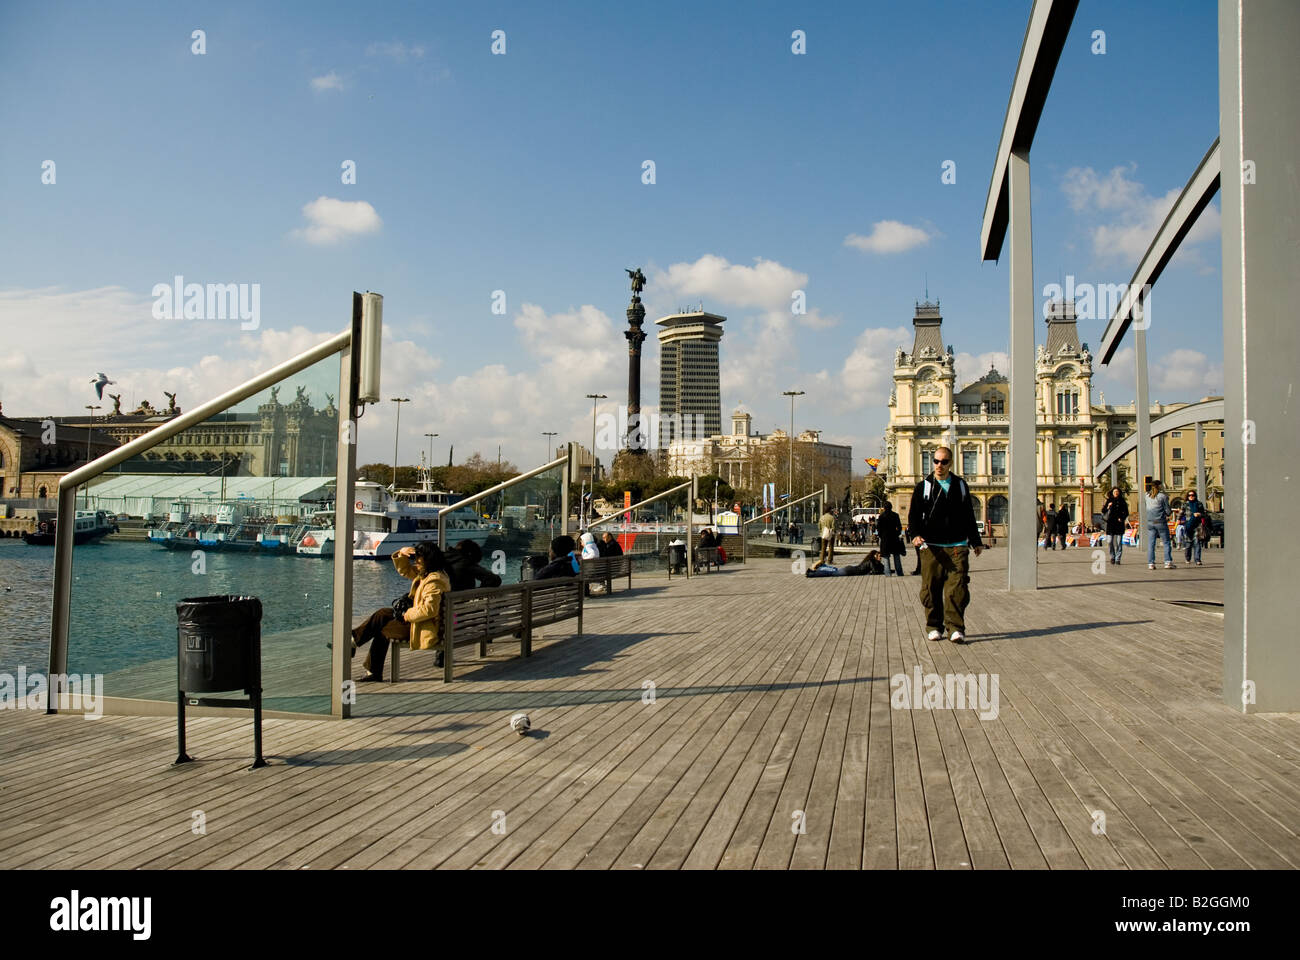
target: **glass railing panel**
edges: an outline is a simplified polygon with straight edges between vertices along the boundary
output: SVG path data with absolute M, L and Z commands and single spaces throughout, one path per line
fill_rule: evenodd
M 339 358 L 335 354 L 125 462 L 78 491 L 78 519 L 88 539 L 74 547 L 67 665 L 69 674 L 103 674 L 105 696 L 175 702 L 176 690 L 177 600 L 201 596 L 248 595 L 261 599 L 262 684 L 265 709 L 324 714 L 330 711 L 333 566 L 330 549 L 300 552 L 304 541 L 329 543 L 337 449 Z M 361 577 L 364 596 L 384 594 L 375 576 Z

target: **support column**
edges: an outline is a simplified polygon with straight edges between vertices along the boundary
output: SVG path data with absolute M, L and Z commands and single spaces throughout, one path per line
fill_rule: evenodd
M 1153 474 L 1146 340 L 1144 323 L 1148 314 L 1148 305 L 1144 303 L 1142 311 L 1143 321 L 1133 323 L 1135 338 L 1135 401 L 1137 421 L 1137 441 L 1135 455 L 1137 475 L 1134 480 L 1137 496 L 1139 522 L 1138 527 L 1140 550 L 1144 552 L 1148 535 L 1143 478 L 1149 474 Z
M 1023 387 L 1011 391 L 1009 417 L 1009 478 L 1008 590 L 1037 590 L 1036 507 L 1036 393 L 1027 387 L 1036 382 L 1034 333 L 1035 311 L 1031 232 L 1029 159 L 1027 151 L 1012 150 L 1008 162 L 1010 281 L 1010 381 Z
M 1203 504 L 1208 504 L 1205 492 L 1204 432 L 1202 423 L 1197 422 L 1195 426 L 1195 448 L 1196 478 L 1195 485 L 1198 500 Z
M 1295 158 L 1300 155 L 1300 60 L 1293 55 L 1300 29 L 1300 6 L 1290 0 L 1219 0 L 1219 18 L 1225 412 L 1224 433 L 1238 442 L 1226 450 L 1225 509 L 1228 534 L 1225 539 L 1224 701 L 1246 712 L 1300 711 L 1300 644 L 1296 644 L 1293 612 L 1286 600 L 1295 593 L 1293 565 L 1281 559 L 1294 555 L 1294 526 L 1279 520 L 1279 507 L 1295 497 L 1296 438 L 1300 433 L 1300 404 L 1283 401 L 1279 386 L 1295 380 L 1295 357 L 1300 354 L 1300 328 L 1289 319 L 1300 296 L 1300 273 L 1295 266 L 1300 197 L 1295 178 Z

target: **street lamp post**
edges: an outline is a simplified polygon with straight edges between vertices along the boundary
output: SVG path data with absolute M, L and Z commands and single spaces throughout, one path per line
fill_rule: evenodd
M 790 397 L 791 407 L 791 415 L 789 441 L 789 455 L 788 478 L 787 500 L 793 500 L 793 453 L 794 431 L 794 411 L 795 397 L 805 395 L 805 391 L 786 391 L 781 394 Z M 792 517 L 788 508 L 788 516 Z
M 87 445 L 86 460 L 88 464 L 91 459 L 91 432 L 93 428 L 93 422 L 95 418 L 95 411 L 102 408 L 100 405 L 85 405 L 85 408 L 91 411 L 91 425 L 87 427 Z M 86 484 L 86 509 L 89 510 L 89 484 Z
M 426 433 L 423 435 L 429 439 L 429 463 L 431 469 L 432 465 L 432 456 L 433 446 L 432 442 L 433 438 L 439 437 L 439 433 Z
M 548 437 L 548 451 L 545 462 L 549 462 L 552 458 L 551 453 L 551 438 L 557 435 L 557 432 L 551 431 L 544 431 L 543 434 Z
M 597 403 L 598 399 L 606 399 L 608 395 L 598 394 L 590 394 L 585 396 L 593 401 L 592 434 L 591 454 L 593 459 L 591 474 L 591 480 L 593 487 L 596 477 L 596 455 L 595 450 Z
M 410 398 L 390 398 L 391 402 L 398 404 L 395 425 L 395 441 L 394 460 L 392 478 L 392 486 L 396 489 L 396 476 L 398 456 L 398 451 L 400 424 L 400 408 L 403 403 L 410 402 Z

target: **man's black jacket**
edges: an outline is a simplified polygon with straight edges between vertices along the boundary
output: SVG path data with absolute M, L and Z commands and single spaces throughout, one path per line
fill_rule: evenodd
M 966 540 L 971 547 L 983 547 L 973 510 L 968 488 L 964 480 L 955 474 L 949 474 L 950 485 L 947 495 L 943 495 L 943 488 L 932 473 L 915 486 L 909 507 L 907 537 L 909 542 L 918 535 L 928 542 L 941 543 L 955 543 Z

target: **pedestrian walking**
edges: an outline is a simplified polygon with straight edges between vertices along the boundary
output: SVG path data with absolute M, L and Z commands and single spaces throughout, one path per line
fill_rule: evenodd
M 1056 530 L 1057 516 L 1054 502 L 1049 504 L 1048 508 L 1044 516 L 1044 529 L 1046 537 L 1046 541 L 1045 548 L 1055 550 L 1056 538 Z
M 1128 506 L 1118 487 L 1113 487 L 1109 493 L 1102 510 L 1108 542 L 1110 563 L 1119 565 L 1121 561 L 1123 546 L 1123 538 L 1129 513 Z
M 819 531 L 821 539 L 819 562 L 834 564 L 834 550 L 836 523 L 835 507 L 829 507 L 819 520 Z
M 938 447 L 933 456 L 934 471 L 915 486 L 910 503 L 907 535 L 920 551 L 922 580 L 920 594 L 926 617 L 928 640 L 939 640 L 946 631 L 952 643 L 965 643 L 964 611 L 969 603 L 969 551 L 973 548 L 977 558 L 983 548 L 967 484 L 961 477 L 951 472 L 952 452 L 948 447 Z
M 1168 498 L 1162 489 L 1162 482 L 1157 480 L 1151 483 L 1151 493 L 1144 493 L 1148 529 L 1146 533 L 1148 540 L 1148 567 L 1152 570 L 1156 569 L 1156 540 L 1162 540 L 1164 548 L 1164 569 L 1175 569 L 1172 559 L 1172 547 L 1168 524 L 1171 514 L 1171 510 Z
M 1182 507 L 1182 522 L 1180 526 L 1183 531 L 1185 543 L 1185 562 L 1202 565 L 1201 555 L 1203 542 L 1208 539 L 1208 532 L 1202 540 L 1202 528 L 1207 529 L 1208 515 L 1204 503 L 1199 500 L 1195 491 L 1189 491 Z
M 1069 532 L 1070 522 L 1069 510 L 1063 504 L 1057 512 L 1056 519 L 1056 536 L 1059 541 L 1061 550 L 1067 549 L 1066 537 Z
M 904 543 L 902 537 L 901 519 L 893 509 L 892 504 L 886 500 L 877 519 L 876 528 L 879 539 L 880 551 L 885 563 L 885 571 L 887 575 L 891 570 L 898 576 L 904 576 L 903 565 Z

